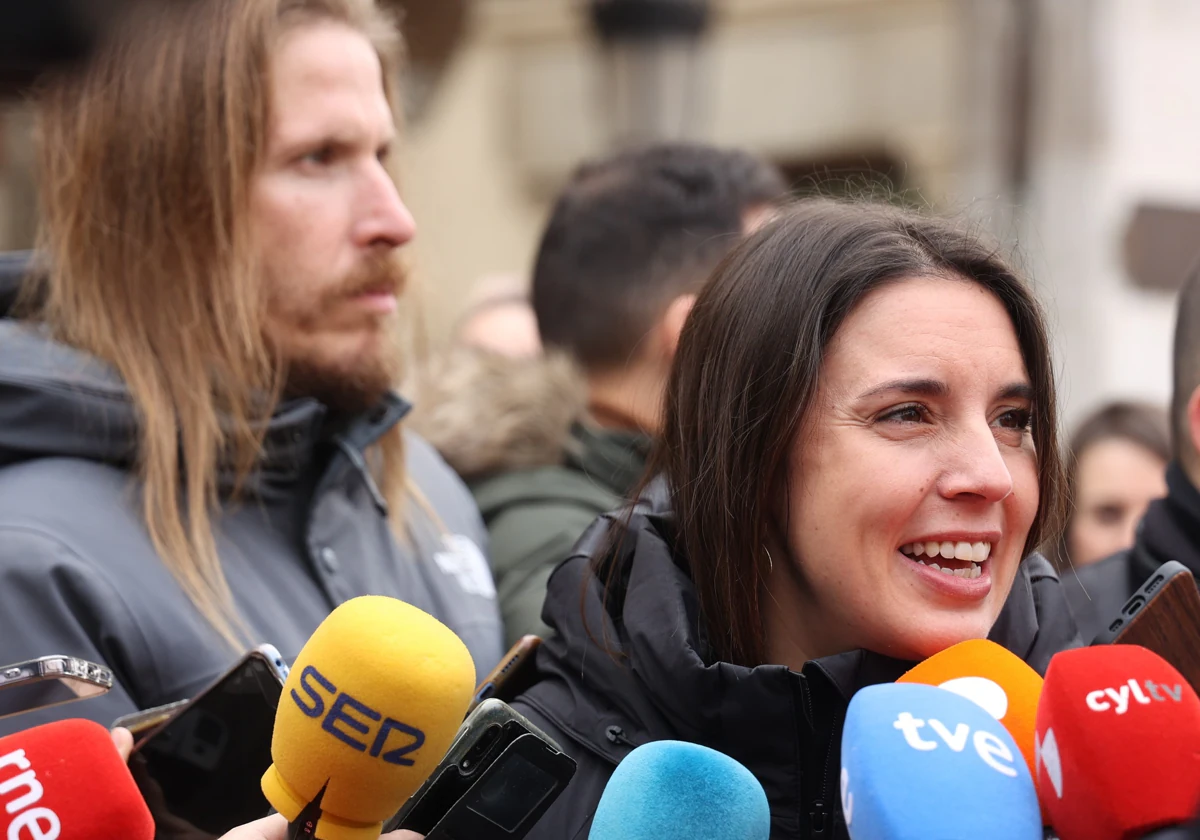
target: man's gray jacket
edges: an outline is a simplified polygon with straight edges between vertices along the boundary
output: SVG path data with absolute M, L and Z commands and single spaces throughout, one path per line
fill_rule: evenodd
M 118 683 L 107 696 L 76 702 L 45 713 L 0 719 L 0 735 L 60 717 L 87 717 L 107 725 L 121 714 L 191 696 L 238 658 L 195 609 L 153 549 L 141 513 L 138 484 L 130 478 L 136 440 L 136 416 L 124 386 L 112 370 L 91 357 L 53 341 L 36 328 L 0 316 L 0 665 L 51 654 L 67 654 L 110 665 Z M 249 643 L 271 642 L 291 661 L 321 620 L 338 604 L 362 594 L 397 596 L 437 617 L 465 640 L 481 678 L 501 658 L 503 632 L 485 555 L 486 533 L 469 492 L 430 447 L 412 434 L 407 437 L 407 469 L 436 517 L 415 501 L 406 507 L 412 538 L 408 543 L 393 538 L 382 501 L 363 460 L 363 451 L 400 420 L 409 406 L 391 396 L 372 412 L 331 435 L 323 406 L 309 399 L 284 403 L 271 420 L 262 463 L 240 504 L 226 504 L 214 520 L 218 551 L 239 612 L 250 632 Z M 0 716 L 7 711 L 0 689 Z

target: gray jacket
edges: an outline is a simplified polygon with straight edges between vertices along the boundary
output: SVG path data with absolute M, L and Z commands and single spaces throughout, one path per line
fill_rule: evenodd
M 135 415 L 125 390 L 112 369 L 15 321 L 0 319 L 0 665 L 50 654 L 70 654 L 112 666 L 118 683 L 107 696 L 0 720 L 0 735 L 60 717 L 87 717 L 107 725 L 120 714 L 191 696 L 237 659 L 196 610 L 155 553 L 142 520 L 137 487 L 129 473 L 135 442 Z M 391 535 L 379 493 L 363 466 L 362 451 L 398 422 L 409 406 L 392 396 L 374 411 L 334 436 L 323 431 L 325 408 L 311 399 L 286 403 L 272 418 L 262 463 L 242 504 L 225 506 L 214 521 L 219 554 L 238 609 L 252 634 L 251 642 L 271 642 L 290 660 L 333 607 L 363 593 L 398 597 L 440 618 L 467 643 L 481 678 L 501 658 L 503 633 L 489 569 L 482 550 L 487 536 L 468 491 L 432 449 L 415 435 L 407 439 L 409 473 L 441 521 L 434 523 L 415 502 L 408 507 L 414 540 L 402 546 Z

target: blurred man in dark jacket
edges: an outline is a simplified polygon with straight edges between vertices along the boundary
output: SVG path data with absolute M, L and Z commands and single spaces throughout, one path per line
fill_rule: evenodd
M 1118 615 L 1125 601 L 1147 580 L 1157 567 L 1170 560 L 1181 562 L 1200 578 L 1200 468 L 1200 270 L 1194 270 L 1181 291 L 1177 307 L 1173 362 L 1174 369 L 1171 411 L 1173 460 L 1167 469 L 1168 496 L 1151 503 L 1138 529 L 1134 546 L 1103 560 L 1066 575 L 1077 574 L 1079 586 L 1064 586 L 1083 639 L 1088 643 Z
M 492 561 L 509 642 L 526 633 L 546 633 L 540 617 L 549 576 L 594 518 L 624 503 L 642 475 L 650 444 L 659 424 L 659 405 L 679 334 L 699 287 L 716 264 L 749 231 L 762 222 L 785 195 L 787 188 L 778 170 L 745 152 L 690 145 L 665 145 L 624 153 L 580 167 L 555 204 L 537 254 L 530 297 L 548 357 L 544 360 L 505 360 L 464 352 L 451 357 L 429 378 L 435 393 L 423 393 L 416 426 L 469 482 L 489 528 Z

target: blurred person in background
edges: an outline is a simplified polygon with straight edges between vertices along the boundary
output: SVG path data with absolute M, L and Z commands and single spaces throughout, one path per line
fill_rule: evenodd
M 60 652 L 109 665 L 117 681 L 111 693 L 64 712 L 108 723 L 120 714 L 194 695 L 253 643 L 270 642 L 291 659 L 333 607 L 360 594 L 396 596 L 440 618 L 465 641 L 481 674 L 500 659 L 502 634 L 481 519 L 466 488 L 429 446 L 399 425 L 409 406 L 391 390 L 400 373 L 398 311 L 406 280 L 396 252 L 414 236 L 414 225 L 392 178 L 398 32 L 371 0 L 196 0 L 150 7 L 80 71 L 53 78 L 39 98 L 42 271 L 30 275 L 19 314 L 0 318 L 0 663 Z M 36 715 L 9 719 L 0 728 L 33 726 Z
M 1081 567 L 1096 562 L 1133 545 L 1136 528 L 1151 501 L 1167 495 L 1165 472 L 1171 456 L 1170 430 L 1167 412 L 1160 407 L 1139 403 L 1115 402 L 1103 406 L 1082 421 L 1070 441 L 1066 463 L 1068 474 L 1068 520 L 1059 551 L 1060 564 Z
M 653 740 L 680 739 L 711 747 L 743 763 L 764 786 L 772 814 L 772 838 L 847 838 L 838 790 L 841 730 L 849 700 L 863 686 L 895 680 L 915 662 L 964 640 L 990 637 L 1043 673 L 1053 654 L 1078 642 L 1054 569 L 1034 548 L 1058 530 L 1063 482 L 1051 358 L 1041 309 L 994 247 L 951 224 L 894 208 L 818 201 L 800 203 L 753 235 L 720 265 L 697 299 L 682 333 L 666 392 L 660 436 L 636 505 L 595 522 L 550 580 L 545 615 L 554 631 L 539 651 L 540 682 L 513 702 L 580 763 L 571 784 L 529 835 L 529 840 L 583 836 L 611 772 L 631 749 Z
M 549 575 L 596 516 L 621 505 L 642 475 L 652 438 L 659 432 L 663 390 L 681 331 L 699 289 L 715 265 L 784 199 L 787 187 L 776 168 L 742 151 L 678 144 L 628 151 L 580 166 L 557 199 L 538 248 L 530 296 L 547 359 L 509 363 L 483 354 L 457 353 L 424 378 L 430 390 L 420 391 L 418 427 L 470 484 L 490 531 L 492 560 L 508 639 L 547 632 L 540 618 Z
M 455 326 L 453 338 L 454 345 L 477 348 L 482 351 L 517 358 L 537 357 L 542 351 L 536 320 L 529 300 L 528 285 L 518 274 L 499 274 L 486 276 L 478 281 L 469 296 L 466 308 Z
M 1078 579 L 1067 587 L 1071 608 L 1085 642 L 1090 642 L 1118 615 L 1127 599 L 1164 563 L 1173 560 L 1184 564 L 1200 578 L 1200 478 L 1200 266 L 1194 268 L 1182 287 L 1177 304 L 1173 354 L 1172 402 L 1170 406 L 1171 460 L 1166 469 L 1165 496 L 1150 503 L 1136 531 L 1132 546 L 1065 575 Z M 1134 484 L 1141 475 L 1130 461 L 1121 467 L 1124 471 L 1117 479 Z M 1144 472 L 1153 461 L 1148 451 L 1137 460 Z

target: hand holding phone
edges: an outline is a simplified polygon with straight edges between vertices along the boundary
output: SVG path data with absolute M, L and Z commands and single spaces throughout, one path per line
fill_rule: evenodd
M 145 712 L 129 766 L 155 818 L 158 840 L 210 840 L 267 814 L 271 808 L 260 791 L 259 780 L 271 763 L 271 741 L 274 718 L 288 670 L 277 650 L 264 644 L 241 659 L 234 667 L 193 699 Z M 136 715 L 119 720 L 139 725 Z

